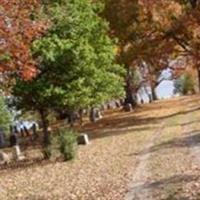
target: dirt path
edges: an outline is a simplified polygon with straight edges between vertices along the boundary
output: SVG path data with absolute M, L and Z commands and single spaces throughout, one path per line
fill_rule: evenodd
M 199 178 L 200 166 L 200 139 L 199 132 L 200 126 L 198 123 L 200 116 L 198 101 L 190 102 L 187 98 L 179 102 L 179 110 L 176 115 L 173 115 L 166 119 L 161 126 L 147 143 L 145 149 L 139 155 L 139 163 L 136 169 L 133 173 L 134 174 L 131 182 L 129 185 L 129 190 L 125 197 L 125 200 L 188 200 L 200 200 L 200 182 Z
M 182 125 L 182 129 L 183 135 L 187 135 L 188 139 L 187 141 L 187 145 L 189 149 L 191 158 L 192 158 L 192 164 L 197 167 L 200 167 L 200 145 L 197 145 L 197 144 L 199 141 L 199 137 L 196 137 L 199 135 L 196 135 L 196 131 L 192 130 L 195 128 L 192 126 L 191 125 L 191 119 L 196 119 L 197 121 L 200 116 L 198 111 L 197 113 L 193 113 L 188 115 L 186 115 L 186 119 Z
M 126 196 L 125 195 L 125 200 L 136 200 L 134 199 L 143 200 L 150 200 L 151 192 L 151 190 L 149 189 L 145 189 L 144 184 L 144 183 L 148 182 L 148 180 L 151 176 L 151 172 L 148 170 L 147 165 L 150 155 L 148 151 L 149 148 L 152 147 L 156 139 L 161 135 L 165 125 L 164 121 L 161 125 L 155 132 L 152 136 L 152 137 L 147 143 L 145 146 L 146 148 L 142 153 L 141 151 L 142 155 L 138 157 L 138 165 L 134 172 L 133 179 L 132 177 L 132 182 L 130 183 L 128 192 Z

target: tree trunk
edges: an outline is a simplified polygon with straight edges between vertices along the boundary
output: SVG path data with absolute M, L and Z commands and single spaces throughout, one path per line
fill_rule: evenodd
M 76 116 L 75 111 L 71 110 L 67 111 L 69 112 L 69 116 L 68 121 L 70 125 L 71 129 L 72 128 L 74 127 L 75 119 L 76 121 L 75 117 L 76 119 L 75 114 Z
M 126 92 L 125 105 L 127 104 L 131 104 L 133 108 L 136 106 L 136 101 L 134 97 L 134 95 L 131 90 L 130 90 L 126 88 Z
M 90 110 L 89 119 L 90 117 L 90 122 L 96 122 L 96 110 L 93 106 Z
M 125 104 L 124 106 L 128 105 L 126 104 L 131 104 L 133 108 L 136 106 L 136 100 L 134 96 L 131 83 L 130 76 L 130 70 L 128 67 L 127 71 L 127 75 L 125 89 L 126 95 L 124 104 Z
M 157 88 L 152 86 L 151 89 L 152 87 L 152 100 L 155 101 L 157 100 L 157 96 L 155 90 Z
M 81 127 L 83 124 L 83 109 L 79 109 L 79 120 Z
M 46 112 L 42 109 L 40 110 L 39 111 L 40 115 L 42 124 L 43 132 L 44 136 L 43 134 L 43 140 L 44 146 L 48 145 L 50 143 L 50 139 L 48 129 L 48 122 L 46 118 L 47 118 Z

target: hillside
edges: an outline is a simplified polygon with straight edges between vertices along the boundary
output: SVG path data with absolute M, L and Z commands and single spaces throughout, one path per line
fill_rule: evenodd
M 127 200 L 131 199 L 138 200 L 164 200 L 187 199 L 196 200 L 200 199 L 200 178 L 199 174 L 200 170 L 200 111 L 200 96 L 188 96 L 165 101 L 159 101 L 139 107 L 132 113 L 126 113 L 119 110 L 109 111 L 102 120 L 94 124 L 86 124 L 83 131 L 89 133 L 91 140 L 91 144 L 87 146 L 79 146 L 78 158 L 73 161 L 67 162 L 62 162 L 36 163 L 30 166 L 26 166 L 14 169 L 0 169 L 0 199 L 7 200 L 17 199 L 24 200 L 53 200 L 57 199 L 68 200 L 72 199 L 83 200 Z

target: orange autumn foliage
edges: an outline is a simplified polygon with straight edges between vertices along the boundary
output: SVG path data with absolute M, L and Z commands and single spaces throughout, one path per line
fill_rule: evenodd
M 47 28 L 47 24 L 34 18 L 34 14 L 38 9 L 40 4 L 39 0 L 0 0 L 0 73 L 7 73 L 13 72 L 17 74 L 24 79 L 29 79 L 34 76 L 35 76 L 37 72 L 36 67 L 36 63 L 33 59 L 31 53 L 30 47 L 33 40 L 41 36 Z

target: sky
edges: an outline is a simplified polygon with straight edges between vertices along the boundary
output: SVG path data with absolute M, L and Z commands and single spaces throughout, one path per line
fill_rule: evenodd
M 175 90 L 174 84 L 174 80 L 172 78 L 172 72 L 170 68 L 168 68 L 162 71 L 160 77 L 159 75 L 158 81 L 162 82 L 157 86 L 157 87 L 155 91 L 158 99 L 165 99 L 170 98 L 174 96 L 174 88 Z M 137 94 L 138 102 L 141 102 L 141 99 L 143 99 L 144 103 L 148 103 L 149 102 L 149 98 L 146 89 L 144 87 L 141 87 Z M 149 90 L 149 88 L 147 88 L 148 92 Z

